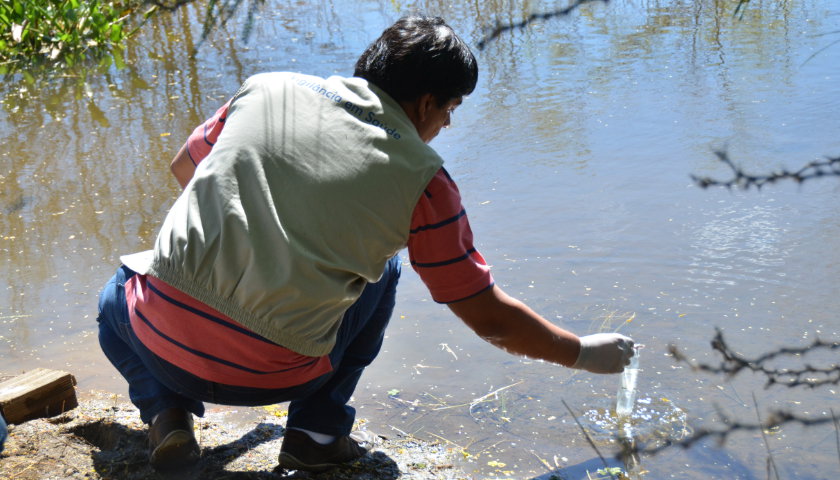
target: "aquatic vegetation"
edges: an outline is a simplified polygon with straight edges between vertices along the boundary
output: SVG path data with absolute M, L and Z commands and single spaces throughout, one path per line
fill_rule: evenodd
M 622 479 L 627 478 L 626 473 L 619 467 L 606 467 L 596 471 L 596 473 L 599 477 L 597 478 L 607 478 Z M 589 479 L 596 480 L 590 475 L 589 475 Z
M 136 31 L 127 29 L 127 21 L 140 3 L 134 0 L 13 0 L 0 3 L 0 74 L 7 74 L 36 65 L 61 66 L 70 67 L 88 58 L 109 58 L 113 56 L 115 61 L 121 62 L 120 52 L 128 38 Z M 152 10 L 148 10 L 144 16 L 150 15 Z

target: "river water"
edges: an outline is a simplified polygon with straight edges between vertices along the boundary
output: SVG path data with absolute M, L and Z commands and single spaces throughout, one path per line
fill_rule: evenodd
M 749 424 L 776 408 L 823 421 L 840 412 L 837 384 L 815 389 L 765 387 L 765 377 L 744 372 L 732 379 L 695 371 L 667 354 L 671 344 L 698 362 L 720 363 L 709 343 L 718 327 L 734 350 L 750 358 L 778 348 L 840 338 L 840 180 L 836 175 L 799 184 L 785 180 L 758 190 L 700 189 L 689 177 L 693 174 L 726 180 L 732 174 L 713 153 L 721 150 L 749 173 L 769 173 L 840 155 L 840 4 L 828 1 L 750 1 L 736 13 L 737 1 L 617 0 L 589 3 L 567 15 L 550 16 L 504 32 L 476 52 L 481 70 L 478 88 L 455 113 L 452 126 L 433 142 L 461 189 L 479 249 L 492 265 L 497 284 L 553 321 L 580 334 L 618 330 L 645 344 L 638 384 L 640 444 L 657 445 L 659 436 L 676 441 L 698 428 L 723 428 L 719 412 Z M 481 41 L 488 26 L 511 23 L 565 6 L 549 2 L 334 1 L 244 3 L 228 22 L 202 40 L 203 4 L 191 4 L 148 22 L 125 53 L 125 66 L 87 74 L 17 75 L 0 85 L 0 372 L 10 374 L 41 366 L 69 370 L 78 378 L 80 392 L 98 388 L 124 394 L 125 385 L 98 349 L 95 327 L 97 292 L 117 267 L 120 254 L 147 248 L 178 189 L 167 164 L 192 129 L 229 98 L 246 76 L 266 70 L 292 70 L 321 75 L 350 74 L 356 57 L 380 31 L 403 13 L 422 11 L 443 16 L 473 46 Z M 586 478 L 604 465 L 577 426 L 579 420 L 611 466 L 622 466 L 608 420 L 619 376 L 595 376 L 508 355 L 479 340 L 443 306 L 432 303 L 415 273 L 405 267 L 396 311 L 382 354 L 363 378 L 354 400 L 369 429 L 390 435 L 405 432 L 455 448 L 459 465 L 479 478 Z M 834 429 L 826 423 L 808 429 L 789 424 L 769 432 L 735 432 L 721 449 L 712 441 L 642 456 L 626 469 L 643 478 L 765 478 L 769 450 L 782 478 L 837 478 L 839 464 Z M 806 359 L 818 366 L 837 364 L 837 353 Z M 790 358 L 781 365 L 803 366 Z

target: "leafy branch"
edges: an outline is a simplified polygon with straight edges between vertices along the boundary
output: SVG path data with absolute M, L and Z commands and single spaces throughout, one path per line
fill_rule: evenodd
M 34 61 L 49 65 L 62 65 L 71 66 L 89 57 L 98 58 L 108 54 L 117 54 L 135 30 L 127 28 L 127 20 L 136 10 L 139 5 L 137 0 L 7 0 L 0 3 L 0 74 L 6 74 L 27 67 Z

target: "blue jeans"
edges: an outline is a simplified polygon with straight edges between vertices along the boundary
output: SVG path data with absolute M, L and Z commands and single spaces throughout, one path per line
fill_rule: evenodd
M 344 313 L 335 345 L 329 356 L 334 370 L 306 383 L 288 388 L 268 389 L 227 385 L 204 380 L 160 358 L 146 348 L 133 332 L 130 323 L 124 288 L 125 282 L 136 273 L 124 266 L 120 267 L 101 292 L 99 302 L 99 341 L 105 355 L 128 382 L 130 400 L 139 409 L 142 421 L 149 423 L 158 412 L 175 407 L 185 409 L 198 416 L 204 415 L 204 402 L 244 406 L 267 405 L 290 401 L 287 426 L 340 436 L 350 433 L 355 417 L 355 410 L 347 404 L 355 389 L 363 371 L 379 353 L 384 337 L 384 332 L 394 308 L 396 291 L 401 269 L 399 257 L 395 256 L 386 265 L 382 278 L 376 283 L 367 284 L 360 298 Z
M 1 413 L 0 416 L 0 453 L 2 453 L 4 446 L 5 441 L 7 437 L 7 427 L 4 419 Z

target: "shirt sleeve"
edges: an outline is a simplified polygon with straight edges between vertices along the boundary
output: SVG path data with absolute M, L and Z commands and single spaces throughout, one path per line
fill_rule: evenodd
M 202 124 L 196 127 L 187 140 L 187 152 L 194 165 L 198 165 L 210 152 L 212 148 L 215 144 L 224 126 L 230 105 L 229 101 L 218 109 L 214 115 Z
M 431 293 L 433 300 L 439 303 L 449 303 L 468 298 L 481 292 L 494 284 L 489 266 L 473 244 L 473 236 L 466 213 L 457 186 L 442 167 L 429 183 L 417 204 L 413 213 L 408 244 L 408 251 L 411 264 Z

